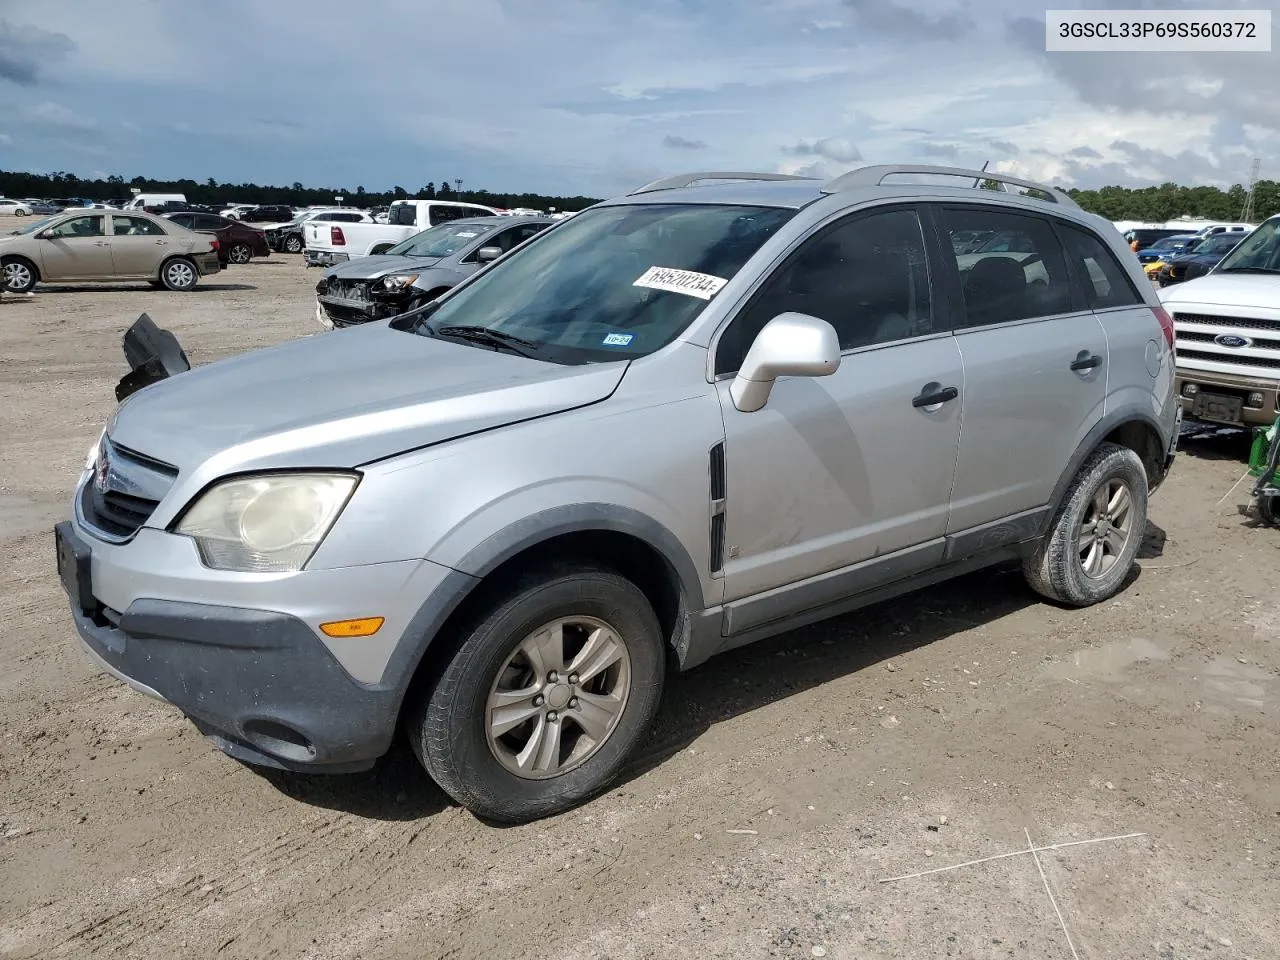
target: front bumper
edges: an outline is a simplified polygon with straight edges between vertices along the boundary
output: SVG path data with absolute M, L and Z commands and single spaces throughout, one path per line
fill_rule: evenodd
M 304 253 L 306 266 L 330 266 L 340 263 L 347 262 L 350 258 L 348 254 L 324 250 L 305 249 Z
M 175 706 L 223 751 L 242 761 L 277 768 L 323 772 L 350 772 L 369 768 L 388 749 L 394 735 L 400 699 L 394 689 L 363 687 L 352 680 L 317 640 L 308 626 L 295 618 L 267 611 L 156 600 L 138 600 L 113 623 L 86 613 L 73 603 L 72 612 L 83 647 L 94 661 L 134 689 Z
M 224 752 L 247 762 L 293 770 L 344 772 L 367 768 L 388 749 L 395 732 L 398 711 L 413 670 L 398 647 L 413 640 L 412 618 L 451 571 L 423 560 L 405 561 L 277 575 L 236 575 L 204 568 L 189 539 L 143 527 L 132 541 L 116 545 L 97 540 L 69 521 L 55 526 L 59 569 L 83 648 L 98 665 L 136 690 L 176 706 Z M 363 640 L 327 638 L 318 631 L 319 623 L 373 614 L 387 617 L 380 632 Z
M 1175 390 L 1181 404 L 1184 417 L 1229 425 L 1250 426 L 1270 426 L 1280 414 L 1280 380 L 1268 380 L 1200 370 L 1178 366 L 1175 372 Z M 1235 421 L 1229 420 L 1209 420 L 1195 414 L 1196 397 L 1202 392 L 1241 399 L 1240 419 Z M 1263 401 L 1261 406 L 1246 406 L 1248 395 L 1260 392 Z M 1183 394 L 1186 384 L 1194 384 L 1198 390 L 1196 396 L 1189 397 Z
M 337 328 L 357 325 L 397 315 L 405 309 L 404 303 L 397 303 L 384 300 L 354 300 L 325 296 L 317 296 L 317 320 L 324 326 L 331 328 Z

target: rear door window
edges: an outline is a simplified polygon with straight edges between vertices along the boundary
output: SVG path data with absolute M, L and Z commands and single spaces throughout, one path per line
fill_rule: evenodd
M 435 225 L 459 219 L 471 214 L 463 208 L 445 204 L 436 204 L 429 208 L 430 225 Z
M 959 277 L 966 327 L 984 326 L 1067 313 L 1073 309 L 1073 291 L 1064 253 L 1049 219 L 976 205 L 939 208 L 938 221 L 945 249 L 950 249 Z M 975 231 L 988 234 L 975 248 L 970 239 Z
M 153 221 L 139 217 L 123 216 L 113 216 L 113 235 L 118 236 L 163 236 L 165 231 Z

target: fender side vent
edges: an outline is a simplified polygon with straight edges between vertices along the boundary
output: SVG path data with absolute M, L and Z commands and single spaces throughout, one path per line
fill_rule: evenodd
M 709 460 L 710 532 L 709 564 L 712 573 L 720 572 L 723 566 L 725 547 L 725 518 L 724 513 L 727 489 L 724 445 L 722 441 L 711 448 Z

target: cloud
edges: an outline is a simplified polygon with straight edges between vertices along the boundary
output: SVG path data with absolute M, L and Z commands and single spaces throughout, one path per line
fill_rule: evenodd
M 1102 159 L 1102 154 L 1090 147 L 1086 146 L 1080 146 L 1068 152 L 1068 156 L 1080 158 L 1097 159 Z
M 9 135 L 5 133 L 0 133 L 0 146 L 8 146 L 13 144 L 13 138 Z
M 662 139 L 662 145 L 669 148 L 685 150 L 699 150 L 704 149 L 708 146 L 704 141 L 687 139 L 681 136 L 668 134 Z
M 76 49 L 76 44 L 66 34 L 47 31 L 31 26 L 15 24 L 5 19 L 0 19 L 0 78 L 25 87 L 35 86 L 40 80 L 43 67 L 60 60 Z
M 797 156 L 813 156 L 844 163 L 862 160 L 862 154 L 856 145 L 844 138 L 824 138 L 813 141 L 802 140 L 792 146 L 783 148 L 784 152 Z
M 29 123 L 43 128 L 84 132 L 96 129 L 98 125 L 96 120 L 85 116 L 59 103 L 50 100 L 26 106 L 22 111 L 22 117 Z
M 957 10 L 931 15 L 911 7 L 896 3 L 891 0 L 843 0 L 844 4 L 856 12 L 859 25 L 868 30 L 887 35 L 916 41 L 923 40 L 958 40 L 974 30 L 974 22 L 965 14 Z
M 918 147 L 919 152 L 924 156 L 934 158 L 953 159 L 958 155 L 960 148 L 959 144 L 949 143 L 925 143 Z
M 987 139 L 986 144 L 995 150 L 1012 155 L 1016 155 L 1020 152 L 1020 148 L 1015 144 L 1007 140 L 993 139 Z

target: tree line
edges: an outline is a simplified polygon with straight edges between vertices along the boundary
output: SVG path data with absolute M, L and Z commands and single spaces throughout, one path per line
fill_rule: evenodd
M 459 200 L 508 209 L 518 207 L 579 211 L 599 200 L 584 196 L 561 197 L 530 193 L 503 193 L 480 189 L 461 189 L 463 180 L 431 181 L 411 192 L 398 184 L 388 191 L 369 191 L 361 184 L 353 190 L 344 187 L 304 187 L 299 181 L 287 186 L 264 186 L 252 183 L 219 183 L 211 177 L 203 182 L 188 179 L 168 180 L 135 177 L 127 181 L 118 175 L 99 179 L 82 179 L 71 173 L 38 174 L 0 171 L 0 196 L 19 198 L 118 200 L 129 198 L 131 186 L 145 192 L 182 193 L 193 203 L 215 206 L 237 202 L 302 206 L 334 203 L 334 196 L 344 196 L 344 205 L 364 207 L 387 206 L 394 200 L 410 197 Z M 1241 219 L 1248 190 L 1238 183 L 1227 190 L 1207 186 L 1187 187 L 1170 182 L 1156 186 L 1137 188 L 1109 186 L 1091 190 L 1071 189 L 1065 190 L 1082 208 L 1112 220 L 1166 221 L 1184 216 L 1230 221 Z M 1260 179 L 1254 189 L 1253 222 L 1280 213 L 1280 182 Z
M 306 187 L 299 181 L 287 186 L 260 185 L 255 183 L 220 183 L 211 178 L 201 182 L 192 179 L 160 180 L 138 176 L 128 180 L 116 175 L 100 179 L 84 179 L 68 172 L 46 174 L 0 171 L 0 196 L 11 198 L 126 200 L 131 196 L 130 187 L 149 193 L 182 193 L 190 203 L 215 206 L 237 203 L 277 204 L 299 207 L 335 203 L 335 196 L 343 196 L 343 205 L 366 208 L 389 205 L 393 200 L 410 198 L 461 200 L 506 209 L 521 207 L 548 210 L 577 211 L 598 202 L 597 198 L 581 196 L 561 197 L 529 193 L 503 193 L 480 189 L 461 189 L 462 180 L 430 181 L 412 192 L 399 185 L 385 191 L 368 191 L 364 186 Z

